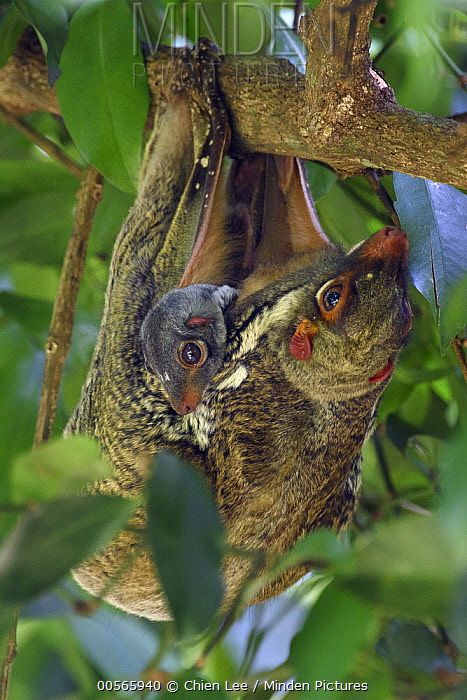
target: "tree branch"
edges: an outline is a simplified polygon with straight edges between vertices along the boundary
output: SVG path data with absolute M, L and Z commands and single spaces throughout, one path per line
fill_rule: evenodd
M 73 175 L 79 179 L 83 178 L 84 170 L 67 156 L 55 143 L 32 128 L 25 122 L 19 118 L 9 113 L 5 108 L 0 105 L 0 115 L 5 122 L 19 131 L 30 141 L 43 150 L 45 153 L 68 169 Z
M 263 57 L 241 58 L 225 57 L 219 71 L 220 83 L 235 131 L 232 149 L 236 151 L 255 151 L 294 155 L 326 163 L 342 175 L 360 175 L 365 169 L 396 170 L 467 189 L 467 169 L 464 156 L 467 139 L 467 125 L 452 119 L 422 114 L 399 107 L 389 86 L 372 70 L 368 52 L 370 23 L 376 0 L 322 0 L 318 7 L 302 19 L 302 36 L 309 52 L 307 76 L 301 75 L 288 61 Z M 54 91 L 48 86 L 46 68 L 40 49 L 23 43 L 16 53 L 0 71 L 0 104 L 14 114 L 26 114 L 41 109 L 58 115 L 60 111 Z M 181 51 L 161 51 L 147 59 L 146 68 L 154 106 L 160 101 L 171 80 L 176 80 L 174 57 L 180 57 Z
M 55 418 L 59 387 L 64 364 L 71 342 L 75 307 L 86 255 L 87 246 L 95 210 L 102 194 L 102 175 L 92 167 L 88 167 L 77 195 L 77 205 L 72 233 L 68 243 L 53 311 L 49 335 L 45 346 L 46 356 L 44 376 L 34 439 L 34 447 L 50 438 Z
M 381 177 L 378 171 L 370 169 L 365 172 L 365 176 L 374 191 L 386 209 L 394 226 L 401 228 L 401 223 L 398 215 L 395 209 L 391 198 L 381 181 Z
M 5 649 L 5 653 L 2 664 L 0 679 L 0 700 L 7 700 L 9 686 L 13 665 L 16 655 L 16 637 L 18 617 L 18 611 L 14 610 L 12 613 L 12 623 L 6 640 Z

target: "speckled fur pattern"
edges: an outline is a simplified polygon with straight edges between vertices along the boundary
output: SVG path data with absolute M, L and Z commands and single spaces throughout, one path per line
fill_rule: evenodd
M 383 386 L 372 386 L 365 394 L 343 400 L 313 399 L 287 381 L 283 366 L 277 363 L 274 349 L 274 334 L 280 318 L 292 312 L 304 280 L 312 284 L 313 270 L 304 270 L 297 276 L 292 275 L 265 291 L 268 302 L 257 306 L 261 299 L 256 298 L 237 310 L 230 322 L 224 368 L 207 390 L 204 401 L 192 415 L 181 417 L 174 413 L 156 385 L 150 385 L 137 349 L 125 354 L 127 358 L 135 358 L 137 363 L 124 374 L 139 378 L 138 399 L 133 399 L 136 383 L 129 394 L 127 380 L 114 383 L 114 410 L 98 420 L 101 441 L 115 466 L 117 482 L 99 483 L 100 492 L 139 493 L 143 479 L 135 466 L 136 454 L 168 448 L 194 464 L 207 476 L 228 531 L 230 544 L 238 548 L 283 552 L 308 531 L 325 526 L 340 532 L 352 517 L 359 491 L 361 449 L 372 425 L 376 403 Z M 111 602 L 131 612 L 156 619 L 166 619 L 168 614 L 154 576 L 151 561 L 143 554 L 106 597 Z M 137 540 L 134 534 L 122 533 L 103 554 L 79 569 L 76 575 L 81 584 L 96 593 L 117 570 Z M 232 600 L 250 569 L 246 559 L 230 557 L 225 561 L 226 605 Z M 302 566 L 288 571 L 258 594 L 257 601 L 276 594 L 297 580 L 306 571 Z M 332 252 L 332 260 L 345 257 Z M 143 524 L 144 514 L 137 521 Z
M 232 547 L 282 553 L 306 533 L 321 526 L 341 531 L 351 519 L 359 492 L 361 449 L 372 427 L 378 398 L 387 381 L 370 385 L 367 378 L 386 364 L 388 355 L 396 356 L 405 334 L 405 270 L 364 260 L 357 250 L 349 255 L 331 246 L 311 257 L 303 269 L 290 271 L 283 279 L 248 284 L 252 292 L 226 316 L 227 339 L 224 365 L 194 413 L 180 417 L 171 407 L 156 376 L 146 371 L 140 337 L 141 325 L 152 304 L 179 282 L 192 249 L 200 212 L 198 201 L 209 186 L 209 168 L 199 168 L 199 161 L 213 137 L 209 108 L 199 108 L 200 99 L 178 95 L 168 100 L 149 149 L 139 197 L 116 242 L 99 338 L 81 400 L 65 432 L 83 432 L 95 436 L 114 466 L 114 477 L 95 485 L 96 492 L 139 496 L 145 478 L 139 459 L 167 448 L 198 467 L 213 491 Z M 122 532 L 101 554 L 79 566 L 74 575 L 84 588 L 97 595 L 106 587 L 105 599 L 126 611 L 153 619 L 168 619 L 169 613 L 148 555 L 140 552 L 135 527 L 144 527 L 145 513 L 139 510 L 131 524 L 133 530 Z M 331 330 L 320 321 L 315 294 L 329 279 L 358 270 L 359 304 Z M 288 354 L 288 342 L 302 318 L 314 319 L 319 327 L 311 361 L 299 363 Z M 224 607 L 231 603 L 250 570 L 250 560 L 229 555 L 224 562 L 225 590 Z M 257 601 L 271 597 L 297 580 L 306 570 L 302 566 L 288 571 L 258 594 Z M 129 554 L 136 558 L 128 565 Z

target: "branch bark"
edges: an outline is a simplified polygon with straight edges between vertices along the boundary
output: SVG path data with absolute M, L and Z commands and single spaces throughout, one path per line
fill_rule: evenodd
M 12 623 L 5 644 L 5 652 L 2 664 L 0 679 L 0 700 L 7 700 L 9 687 L 13 665 L 16 656 L 17 644 L 17 633 L 18 611 L 16 609 L 12 613 Z
M 49 334 L 45 347 L 46 357 L 42 389 L 34 439 L 34 447 L 50 438 L 55 418 L 59 387 L 65 361 L 71 342 L 75 307 L 85 261 L 86 251 L 94 214 L 102 192 L 102 176 L 95 168 L 88 167 L 77 195 L 78 200 L 71 237 L 70 237 L 62 268 L 59 286 L 54 306 Z
M 318 7 L 302 19 L 302 37 L 308 49 L 309 57 L 306 76 L 300 75 L 288 61 L 256 56 L 248 60 L 234 57 L 225 57 L 219 72 L 220 83 L 236 134 L 231 147 L 236 151 L 256 151 L 298 156 L 327 163 L 343 176 L 360 174 L 367 168 L 399 171 L 467 189 L 467 168 L 464 155 L 467 144 L 467 125 L 452 119 L 422 114 L 399 107 L 389 86 L 372 70 L 368 52 L 370 24 L 377 0 L 322 0 Z M 40 49 L 30 41 L 21 44 L 15 54 L 0 71 L 0 105 L 17 115 L 43 110 L 59 115 L 60 111 L 55 92 L 48 85 L 45 64 Z M 146 67 L 154 106 L 160 100 L 164 86 L 174 78 L 174 52 L 162 51 L 147 59 Z

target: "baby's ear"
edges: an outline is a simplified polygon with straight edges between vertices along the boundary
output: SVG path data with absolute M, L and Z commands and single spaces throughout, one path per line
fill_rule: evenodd
M 222 285 L 224 286 L 217 287 L 213 294 L 213 298 L 219 305 L 222 311 L 226 310 L 229 306 L 233 304 L 237 298 L 238 294 L 237 290 L 227 285 Z

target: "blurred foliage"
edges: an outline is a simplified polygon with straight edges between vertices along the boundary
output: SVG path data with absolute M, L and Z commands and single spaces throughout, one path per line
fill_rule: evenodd
M 46 54 L 50 81 L 56 83 L 64 120 L 38 113 L 27 117 L 28 123 L 79 162 L 93 162 L 106 176 L 104 195 L 95 218 L 74 329 L 72 349 L 67 360 L 60 397 L 55 441 L 30 453 L 42 377 L 43 348 L 75 206 L 76 180 L 18 133 L 0 123 L 0 316 L 2 351 L 0 358 L 0 538 L 0 638 L 4 637 L 17 602 L 22 606 L 10 699 L 48 698 L 87 700 L 99 697 L 97 681 L 138 681 L 148 685 L 143 693 L 126 689 L 109 691 L 108 697 L 155 696 L 149 690 L 170 677 L 221 683 L 220 690 L 209 697 L 250 697 L 259 671 L 263 680 L 253 697 L 272 698 L 271 680 L 313 683 L 300 697 L 315 697 L 314 681 L 369 684 L 365 696 L 372 700 L 411 697 L 467 698 L 467 539 L 466 400 L 461 373 L 449 341 L 465 324 L 465 247 L 466 196 L 452 188 L 398 174 L 385 179 L 412 242 L 411 266 L 414 324 L 411 337 L 381 402 L 376 432 L 365 448 L 363 490 L 354 525 L 342 539 L 327 532 L 310 534 L 280 561 L 271 563 L 270 577 L 292 563 L 314 562 L 316 573 L 276 601 L 260 606 L 220 634 L 214 619 L 222 593 L 219 570 L 223 546 L 222 529 L 208 493 L 193 471 L 169 455 L 160 457 L 148 483 L 148 537 L 176 623 L 149 623 L 93 601 L 66 578 L 69 568 L 100 548 L 129 517 L 136 503 L 109 497 L 74 495 L 88 483 L 109 473 L 93 442 L 81 437 L 65 441 L 58 437 L 78 399 L 97 336 L 113 241 L 133 200 L 147 105 L 147 89 L 140 73 L 141 57 L 132 53 L 132 9 L 138 37 L 150 49 L 161 43 L 180 45 L 207 34 L 227 52 L 285 55 L 302 71 L 304 48 L 289 29 L 294 3 L 168 2 L 161 0 L 125 1 L 5 0 L 0 1 L 0 66 L 7 60 L 26 24 L 33 24 Z M 467 110 L 461 86 L 466 53 L 467 15 L 460 3 L 413 0 L 380 0 L 372 29 L 372 57 L 405 107 L 445 115 Z M 323 226 L 333 241 L 351 247 L 390 220 L 364 177 L 341 181 L 324 164 L 311 163 L 307 172 Z M 224 682 L 245 682 L 249 690 L 226 692 Z M 206 648 L 212 649 L 202 670 L 191 668 Z M 334 697 L 336 690 L 322 686 L 319 697 Z M 201 691 L 179 692 L 178 697 L 207 696 Z M 355 684 L 345 695 L 353 699 L 362 693 Z

